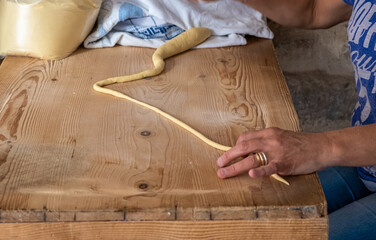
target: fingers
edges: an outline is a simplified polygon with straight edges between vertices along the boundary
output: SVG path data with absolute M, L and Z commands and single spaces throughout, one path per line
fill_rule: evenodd
M 255 178 L 260 178 L 272 175 L 273 174 L 277 173 L 277 168 L 275 164 L 271 163 L 265 166 L 257 167 L 259 168 L 250 169 L 248 173 L 250 177 Z
M 248 140 L 250 141 L 245 141 L 237 143 L 234 147 L 227 151 L 221 156 L 217 159 L 217 164 L 219 167 L 223 167 L 233 160 L 237 159 L 236 158 L 248 155 L 250 153 L 256 152 L 262 147 L 260 141 L 252 140 Z
M 255 157 L 253 154 L 249 156 L 238 162 L 226 167 L 222 168 L 220 168 L 217 172 L 218 177 L 221 178 L 225 178 L 232 177 L 247 171 L 252 168 L 255 168 L 259 166 L 259 162 Z
M 235 146 L 226 152 L 217 159 L 217 164 L 220 168 L 217 173 L 218 177 L 223 178 L 233 177 L 246 171 L 248 171 L 249 176 L 255 178 L 259 178 L 271 175 L 277 173 L 277 169 L 276 165 L 280 160 L 283 155 L 284 147 L 280 144 L 284 131 L 278 128 L 269 128 L 261 130 L 243 133 L 238 139 Z M 252 153 L 256 153 L 257 152 L 264 152 L 267 156 L 269 164 L 266 166 L 259 167 L 260 163 Z M 244 157 L 247 156 L 245 159 L 227 166 L 230 163 L 240 157 Z M 277 164 L 280 168 L 281 164 Z

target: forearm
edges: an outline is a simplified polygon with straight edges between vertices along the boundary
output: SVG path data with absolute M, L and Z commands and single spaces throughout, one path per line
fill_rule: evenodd
M 272 20 L 280 24 L 293 27 L 305 27 L 309 26 L 312 21 L 315 1 L 313 0 L 301 0 L 297 1 L 291 0 L 238 0 L 243 3 L 248 5 L 262 13 Z
M 328 167 L 331 166 L 361 166 L 376 165 L 376 124 L 371 124 L 357 127 L 353 127 L 335 131 L 327 132 L 326 135 L 328 138 L 330 143 L 327 154 L 332 157 L 322 159 L 324 166 Z
M 293 27 L 305 28 L 309 29 L 318 28 L 327 28 L 346 20 L 350 17 L 352 8 L 341 0 L 301 0 L 297 1 L 293 0 L 238 0 L 244 3 L 259 11 L 272 20 L 282 25 Z
M 251 177 L 261 177 L 270 175 L 276 173 L 283 175 L 290 175 L 305 174 L 309 173 L 333 166 L 363 166 L 376 165 L 376 124 L 366 126 L 354 127 L 329 132 L 319 133 L 312 133 L 296 132 L 275 128 L 271 128 L 243 133 L 238 139 L 235 146 L 223 154 L 217 161 L 219 168 L 218 177 L 225 178 L 237 175 L 248 170 Z M 261 166 L 252 153 L 263 152 L 267 157 L 269 163 L 265 166 Z M 245 157 L 240 161 L 233 163 L 232 162 L 240 157 Z

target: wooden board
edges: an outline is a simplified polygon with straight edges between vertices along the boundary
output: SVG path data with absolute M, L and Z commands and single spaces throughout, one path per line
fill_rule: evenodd
M 167 221 L 192 221 L 207 222 L 233 220 L 249 222 L 262 220 L 266 222 L 282 218 L 297 221 L 304 219 L 320 222 L 318 228 L 325 237 L 327 228 L 326 202 L 316 174 L 288 177 L 290 187 L 269 179 L 251 179 L 245 175 L 226 180 L 217 179 L 216 173 L 217 167 L 215 163 L 221 152 L 206 145 L 192 135 L 154 113 L 126 101 L 94 92 L 91 87 L 96 81 L 110 77 L 139 72 L 150 67 L 153 49 L 116 47 L 111 49 L 79 50 L 70 57 L 60 61 L 48 61 L 19 57 L 6 57 L 0 68 L 0 209 L 0 229 L 7 229 L 9 225 L 4 223 L 37 222 L 126 221 L 126 223 L 143 220 L 154 222 Z M 247 46 L 223 48 L 192 50 L 167 60 L 166 69 L 160 76 L 111 87 L 157 107 L 184 121 L 214 140 L 227 145 L 233 145 L 240 134 L 245 131 L 275 126 L 296 131 L 301 129 L 285 82 L 277 62 L 271 40 L 252 40 Z
M 138 239 L 142 240 L 147 239 L 219 239 L 227 240 L 240 239 L 257 239 L 262 240 L 267 239 L 290 240 L 294 239 L 298 240 L 303 239 L 328 239 L 321 231 L 327 227 L 327 222 L 323 219 L 292 219 L 286 220 L 274 219 L 272 220 L 260 220 L 256 221 L 246 220 L 218 221 L 134 221 L 125 223 L 123 222 L 76 222 L 54 223 L 22 223 L 14 224 L 6 223 L 0 224 L 0 239 L 8 240 L 9 239 L 54 239 L 58 240 L 75 239 L 101 240 L 102 239 Z

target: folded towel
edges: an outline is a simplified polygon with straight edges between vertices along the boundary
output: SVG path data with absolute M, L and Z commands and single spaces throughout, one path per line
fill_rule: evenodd
M 117 44 L 129 46 L 136 46 L 157 48 L 168 40 L 193 27 L 206 27 L 212 30 L 212 37 L 198 47 L 204 48 L 209 47 L 219 47 L 246 44 L 246 40 L 243 36 L 247 34 L 263 38 L 272 38 L 273 34 L 266 25 L 265 19 L 260 13 L 249 7 L 237 1 L 231 0 L 223 0 L 208 2 L 198 2 L 186 0 L 104 0 L 102 4 L 97 23 L 97 28 L 87 38 L 83 45 L 88 48 L 94 48 L 111 47 Z

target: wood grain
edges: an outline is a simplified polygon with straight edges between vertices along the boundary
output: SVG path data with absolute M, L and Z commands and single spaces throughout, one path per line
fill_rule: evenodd
M 204 221 L 211 222 L 227 220 L 250 221 L 281 219 L 300 221 L 307 219 L 314 221 L 327 220 L 326 202 L 316 174 L 287 177 L 291 187 L 269 179 L 251 179 L 246 175 L 224 180 L 217 178 L 215 161 L 222 153 L 204 144 L 195 137 L 154 113 L 126 101 L 94 92 L 91 87 L 96 81 L 110 77 L 134 73 L 147 69 L 151 64 L 152 49 L 120 47 L 110 49 L 80 50 L 68 58 L 60 61 L 47 61 L 21 57 L 6 57 L 0 68 L 0 215 L 1 227 L 6 229 L 6 222 L 48 222 L 123 221 L 130 222 L 142 220 L 155 224 L 159 221 Z M 300 132 L 299 123 L 285 82 L 277 62 L 271 40 L 251 39 L 248 46 L 211 49 L 192 50 L 167 60 L 166 68 L 162 75 L 147 79 L 111 87 L 157 107 L 184 121 L 214 140 L 227 145 L 233 145 L 241 132 L 275 126 Z M 73 227 L 68 225 L 47 225 Z M 325 234 L 326 227 L 320 227 Z
M 75 239 L 133 239 L 228 239 L 272 239 L 285 240 L 295 239 L 299 240 L 304 239 L 327 239 L 327 233 L 322 233 L 321 230 L 327 228 L 327 219 L 291 219 L 287 220 L 275 219 L 273 220 L 258 220 L 254 221 L 248 220 L 218 221 L 168 221 L 144 222 L 140 221 L 126 222 L 95 222 L 73 223 L 22 223 L 12 224 L 10 223 L 0 224 L 0 239 L 54 239 L 58 240 Z

